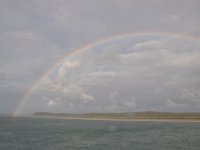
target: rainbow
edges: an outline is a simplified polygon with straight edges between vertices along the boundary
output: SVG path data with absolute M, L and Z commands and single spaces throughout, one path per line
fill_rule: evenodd
M 76 55 L 83 51 L 96 46 L 104 43 L 109 41 L 116 40 L 124 38 L 127 38 L 132 36 L 143 35 L 160 35 L 173 36 L 182 38 L 186 38 L 191 40 L 194 41 L 198 41 L 199 43 L 200 39 L 199 38 L 191 36 L 192 35 L 184 34 L 173 33 L 163 32 L 135 32 L 131 33 L 127 33 L 125 34 L 116 35 L 101 39 L 91 43 L 87 44 L 82 47 L 71 51 L 66 53 L 64 56 L 64 58 L 60 61 L 56 63 L 42 75 L 42 77 L 38 78 L 40 79 L 36 81 L 26 93 L 23 97 L 21 101 L 20 101 L 12 115 L 13 117 L 17 116 L 20 110 L 25 102 L 37 88 L 46 76 L 47 76 L 56 68 L 60 65 L 64 63 L 66 59 L 67 58 L 71 56 Z

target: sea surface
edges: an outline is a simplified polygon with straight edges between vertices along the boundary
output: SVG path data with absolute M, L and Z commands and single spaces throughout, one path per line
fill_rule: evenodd
M 43 118 L 16 118 L 0 117 L 0 150 L 200 150 L 200 123 L 196 122 L 191 123 L 177 122 L 141 122 L 133 121 L 129 122 L 123 121 L 98 121 L 76 120 L 71 120 Z

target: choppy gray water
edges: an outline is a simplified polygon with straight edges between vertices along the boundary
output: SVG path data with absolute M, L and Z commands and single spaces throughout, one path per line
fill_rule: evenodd
M 101 121 L 68 120 L 54 119 L 21 118 L 11 119 L 4 117 L 0 117 L 0 150 L 185 150 L 200 150 L 200 123 L 190 123 L 158 122 L 135 122 Z

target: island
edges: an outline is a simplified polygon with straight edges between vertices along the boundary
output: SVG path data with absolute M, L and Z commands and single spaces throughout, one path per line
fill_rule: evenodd
M 42 117 L 61 118 L 64 119 L 75 119 L 94 120 L 111 120 L 130 121 L 198 121 L 199 123 L 200 119 L 200 112 L 161 112 L 148 111 L 144 112 L 131 112 L 113 113 L 90 113 L 76 114 L 60 113 L 42 112 L 35 112 L 32 114 L 33 116 Z

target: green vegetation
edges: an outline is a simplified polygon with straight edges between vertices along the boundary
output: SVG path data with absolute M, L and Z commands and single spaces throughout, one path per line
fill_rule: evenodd
M 75 114 L 56 113 L 44 112 L 36 112 L 32 114 L 35 116 L 43 116 L 50 117 L 69 118 L 75 118 L 90 119 L 131 119 L 129 120 L 134 119 L 183 119 L 200 120 L 200 113 L 190 112 L 177 113 L 167 112 L 134 112 L 116 113 L 93 113 Z

